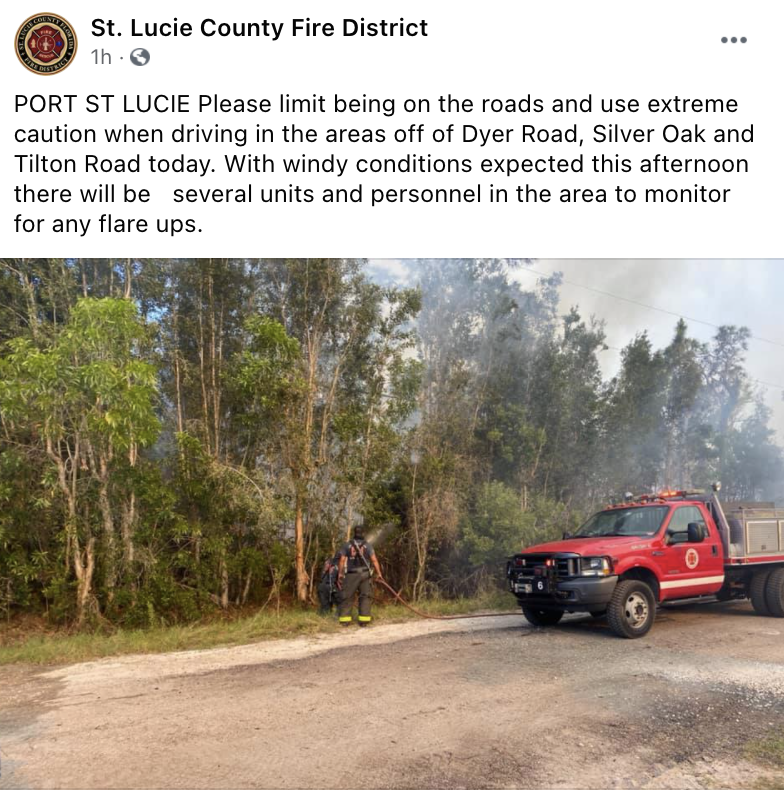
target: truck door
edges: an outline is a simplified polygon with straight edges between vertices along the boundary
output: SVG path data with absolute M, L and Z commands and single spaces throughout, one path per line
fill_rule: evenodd
M 662 599 L 674 599 L 716 593 L 722 586 L 724 579 L 724 564 L 721 540 L 715 524 L 701 507 L 684 505 L 673 509 L 663 537 L 665 543 L 658 555 L 662 574 L 661 591 Z M 690 542 L 688 538 L 688 526 L 691 522 L 702 526 L 705 537 L 702 542 Z

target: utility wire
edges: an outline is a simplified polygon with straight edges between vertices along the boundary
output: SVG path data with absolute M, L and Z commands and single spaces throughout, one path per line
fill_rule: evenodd
M 648 309 L 717 329 L 722 327 L 714 323 L 698 319 L 619 295 L 562 278 L 562 282 L 566 284 Z M 753 382 L 767 387 L 784 391 L 784 385 L 777 384 L 750 377 Z M 784 348 L 784 343 L 753 335 L 748 336 L 755 340 Z M 545 273 L 526 266 L 519 271 L 532 273 L 538 276 L 548 278 L 555 273 Z M 622 349 L 605 344 L 605 348 L 621 352 Z
M 774 383 L 767 382 L 753 377 L 749 377 L 750 380 L 761 385 L 776 389 L 782 390 L 784 393 L 784 385 L 778 385 Z M 619 352 L 623 352 L 624 349 L 609 345 L 604 343 L 605 350 L 611 350 Z
M 637 300 L 612 293 L 563 278 L 561 279 L 563 283 L 598 294 L 626 302 L 631 304 L 678 318 L 682 318 L 691 322 L 703 325 L 716 329 L 720 329 L 721 325 L 692 317 L 656 306 L 644 303 Z M 781 342 L 754 335 L 750 335 L 751 339 L 776 346 L 784 348 L 784 342 Z M 551 277 L 554 273 L 546 273 L 527 267 L 525 267 L 518 271 L 525 272 L 529 272 L 538 276 L 547 278 Z

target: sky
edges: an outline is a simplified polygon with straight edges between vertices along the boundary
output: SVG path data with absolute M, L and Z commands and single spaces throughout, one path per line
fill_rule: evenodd
M 565 313 L 571 306 L 578 306 L 585 317 L 592 315 L 605 320 L 608 350 L 600 354 L 603 370 L 608 379 L 618 371 L 620 351 L 637 333 L 647 330 L 655 348 L 667 346 L 679 316 L 686 320 L 692 337 L 707 342 L 715 332 L 713 325 L 730 324 L 748 327 L 753 335 L 747 355 L 747 369 L 774 415 L 773 422 L 780 444 L 784 441 L 784 260 L 641 260 L 537 259 L 513 276 L 527 287 L 533 287 L 540 275 L 561 272 L 565 280 L 561 288 L 561 312 Z M 371 274 L 402 285 L 412 283 L 412 274 L 405 260 L 370 259 Z M 641 303 L 661 310 L 654 310 L 635 303 Z

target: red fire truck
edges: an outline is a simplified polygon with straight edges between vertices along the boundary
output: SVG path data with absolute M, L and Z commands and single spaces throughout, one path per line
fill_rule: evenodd
M 540 627 L 557 624 L 566 612 L 587 612 L 596 617 L 605 617 L 614 633 L 625 638 L 640 638 L 652 628 L 658 604 L 680 600 L 704 598 L 725 601 L 748 598 L 759 615 L 784 618 L 784 511 L 771 503 L 720 503 L 718 496 L 720 485 L 715 484 L 707 495 L 704 491 L 668 491 L 637 497 L 627 494 L 623 503 L 614 504 L 591 516 L 574 535 L 565 534 L 562 540 L 529 547 L 507 561 L 508 586 L 517 599 L 528 622 Z

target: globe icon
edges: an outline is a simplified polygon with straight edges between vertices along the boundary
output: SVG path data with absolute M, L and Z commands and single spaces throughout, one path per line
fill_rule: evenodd
M 146 49 L 138 48 L 132 51 L 130 55 L 131 62 L 135 65 L 140 66 L 146 65 L 150 59 L 150 54 Z

